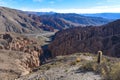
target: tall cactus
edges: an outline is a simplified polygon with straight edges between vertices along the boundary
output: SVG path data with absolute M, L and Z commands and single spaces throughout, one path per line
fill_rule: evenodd
M 102 51 L 98 51 L 98 56 L 97 63 L 100 64 L 102 60 Z

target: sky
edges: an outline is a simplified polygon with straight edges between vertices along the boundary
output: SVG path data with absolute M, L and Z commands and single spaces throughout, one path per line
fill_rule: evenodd
M 17 9 L 25 11 L 29 11 L 42 12 L 49 12 L 51 11 L 61 13 L 106 13 L 110 12 L 113 13 L 120 13 L 120 0 L 0 0 L 0 6 L 1 6 Z

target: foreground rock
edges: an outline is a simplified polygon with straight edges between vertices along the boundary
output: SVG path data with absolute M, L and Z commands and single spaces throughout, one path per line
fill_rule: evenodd
M 16 36 L 11 34 L 5 33 L 7 34 L 0 34 L 0 80 L 12 80 L 16 78 L 27 74 L 31 72 L 33 68 L 40 66 L 40 62 L 41 63 L 39 58 L 42 53 L 42 50 L 40 46 L 38 46 L 37 42 L 26 37 L 20 36 Z
M 74 54 L 76 55 L 64 56 L 57 56 L 56 59 L 51 60 L 50 62 L 46 64 L 41 66 L 42 67 L 39 67 L 37 72 L 34 72 L 28 75 L 21 77 L 15 80 L 101 80 L 102 78 L 99 74 L 95 74 L 95 73 L 91 71 L 92 72 L 87 71 L 87 70 L 84 72 L 78 69 L 82 66 L 81 65 L 85 64 L 85 62 L 89 61 L 93 61 L 94 59 L 94 57 L 90 56 L 78 55 Z M 80 62 L 76 62 L 76 58 L 79 57 L 81 61 Z

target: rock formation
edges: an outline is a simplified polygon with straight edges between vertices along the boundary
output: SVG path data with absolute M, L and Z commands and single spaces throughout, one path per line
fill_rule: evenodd
M 3 34 L 0 34 L 0 55 L 3 55 L 0 57 L 4 57 L 4 56 L 6 57 L 1 60 L 4 62 L 0 62 L 0 70 L 6 70 L 6 68 L 8 68 L 8 70 L 12 69 L 12 71 L 16 72 L 17 77 L 20 76 L 21 76 L 25 75 L 29 73 L 35 68 L 39 66 L 40 66 L 41 62 L 40 61 L 40 57 L 42 54 L 43 53 L 41 48 L 37 43 L 36 41 L 28 38 L 27 37 L 15 36 L 11 34 L 7 33 Z M 5 63 L 9 63 L 7 65 L 13 66 L 13 68 L 15 67 L 15 70 L 13 69 L 5 66 L 6 67 L 3 67 Z M 12 75 L 11 71 L 9 75 L 11 74 Z M 8 74 L 8 72 L 5 73 Z M 17 65 L 15 66 L 13 65 Z M 1 52 L 2 51 L 4 52 Z M 6 54 L 8 55 L 5 55 Z M 7 57 L 9 58 L 6 58 Z
M 56 33 L 54 41 L 49 45 L 49 50 L 50 48 L 52 55 L 53 53 L 53 56 L 59 55 L 63 55 L 70 54 L 78 52 L 84 52 L 97 53 L 97 51 L 101 50 L 103 51 L 103 55 L 113 56 L 116 57 L 120 57 L 120 29 L 119 31 L 120 27 L 120 20 L 116 20 L 116 21 L 110 23 L 102 26 L 96 27 L 88 26 L 90 27 L 79 27 L 65 30 L 61 31 L 60 31 L 57 33 Z

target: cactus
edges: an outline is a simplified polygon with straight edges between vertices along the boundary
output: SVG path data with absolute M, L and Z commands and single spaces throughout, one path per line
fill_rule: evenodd
M 102 51 L 98 51 L 98 56 L 97 63 L 100 64 L 102 60 Z

